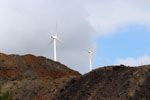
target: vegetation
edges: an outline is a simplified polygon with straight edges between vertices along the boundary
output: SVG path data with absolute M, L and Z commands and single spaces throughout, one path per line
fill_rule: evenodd
M 5 62 L 5 59 L 2 59 L 1 62 Z
M 70 73 L 73 71 L 71 70 L 67 71 Z
M 8 100 L 9 95 L 10 95 L 9 91 L 8 91 L 4 93 L 2 93 L 2 86 L 0 84 L 0 100 Z

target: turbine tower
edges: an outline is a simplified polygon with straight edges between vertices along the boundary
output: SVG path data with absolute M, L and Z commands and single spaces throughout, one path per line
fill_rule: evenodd
M 92 51 L 89 50 L 88 52 L 89 54 L 89 61 L 90 67 L 90 71 L 92 71 Z
M 58 35 L 57 26 L 57 22 L 56 24 L 56 35 L 52 36 L 51 35 L 52 41 L 50 43 L 54 42 L 53 43 L 54 49 L 54 61 L 57 61 L 57 57 L 56 48 L 56 42 L 58 39 L 59 42 L 63 42 L 58 38 L 57 33 Z

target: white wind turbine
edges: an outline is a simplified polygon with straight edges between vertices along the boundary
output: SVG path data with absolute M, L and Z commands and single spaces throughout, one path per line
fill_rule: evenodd
M 93 51 L 95 50 L 86 50 L 84 51 L 88 52 L 89 56 L 89 64 L 90 70 L 91 72 L 93 68 L 92 67 L 92 61 Z
M 92 51 L 90 50 L 88 51 L 89 55 L 89 61 L 90 67 L 90 71 L 92 71 Z
M 53 39 L 49 42 L 52 43 L 53 41 L 54 45 L 54 61 L 57 61 L 56 48 L 56 42 L 57 40 L 62 43 L 62 41 L 58 38 L 57 33 L 58 35 L 57 26 L 57 22 L 56 25 L 56 35 L 50 37 Z

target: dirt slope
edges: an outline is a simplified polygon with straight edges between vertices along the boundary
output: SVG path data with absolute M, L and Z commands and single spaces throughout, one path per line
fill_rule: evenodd
M 82 76 L 78 79 L 70 81 L 64 88 L 65 89 L 61 89 L 55 100 L 150 100 L 150 66 L 132 67 L 127 67 L 122 65 L 120 66 L 113 66 L 101 68 L 95 70 Z
M 37 57 L 33 55 L 26 55 L 22 56 L 16 55 L 8 55 L 1 53 L 0 54 L 0 83 L 2 86 L 2 91 L 4 91 L 4 92 L 8 90 L 10 91 L 11 95 L 9 98 L 9 100 L 51 100 L 55 95 L 59 89 L 63 87 L 70 79 L 79 77 L 81 74 L 69 68 L 64 65 L 59 63 L 60 62 L 55 62 L 49 59 L 42 57 Z

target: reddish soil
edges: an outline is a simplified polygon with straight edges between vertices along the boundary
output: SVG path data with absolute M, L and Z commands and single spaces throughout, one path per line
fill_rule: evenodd
M 37 57 L 33 55 L 26 55 L 22 56 L 16 55 L 8 55 L 0 53 L 0 83 L 2 86 L 2 91 L 6 91 L 9 90 L 11 95 L 10 94 L 9 100 L 52 100 L 52 99 L 60 88 L 62 88 L 67 82 L 73 78 L 77 78 L 78 77 L 82 75 L 76 71 L 73 70 L 64 65 L 59 63 L 60 62 L 55 62 L 52 60 L 48 59 L 44 57 Z

